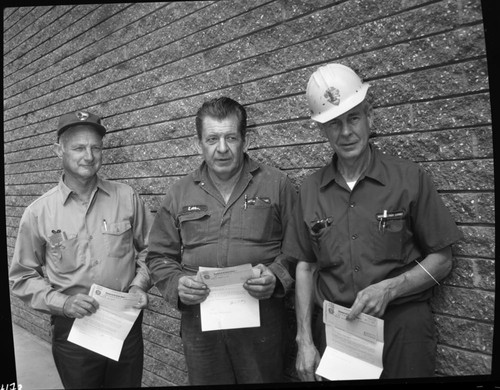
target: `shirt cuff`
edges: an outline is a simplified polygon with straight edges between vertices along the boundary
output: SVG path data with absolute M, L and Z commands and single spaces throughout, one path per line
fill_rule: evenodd
M 145 292 L 149 290 L 151 286 L 150 279 L 140 274 L 137 274 L 136 276 L 130 284 L 128 288 L 129 291 L 132 286 L 136 286 L 140 288 Z
M 54 291 L 51 295 L 49 301 L 49 306 L 51 314 L 59 316 L 65 316 L 63 308 L 65 303 L 70 296 L 56 291 Z
M 279 281 L 279 284 L 277 281 L 277 286 L 273 295 L 274 296 L 279 298 L 285 296 L 287 292 L 291 290 L 294 284 L 294 280 L 288 271 L 286 267 L 279 263 L 274 262 L 270 264 L 269 263 L 268 267 L 274 274 Z

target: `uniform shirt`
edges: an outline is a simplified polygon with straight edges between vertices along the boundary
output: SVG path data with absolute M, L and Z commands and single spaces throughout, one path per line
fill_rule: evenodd
M 354 301 L 357 293 L 368 286 L 404 272 L 430 253 L 443 249 L 460 238 L 461 234 L 447 209 L 444 205 L 429 176 L 415 163 L 386 155 L 370 146 L 372 150 L 369 166 L 351 191 L 337 168 L 337 155 L 333 157 L 332 163 L 324 167 L 306 179 L 301 187 L 293 228 L 287 238 L 289 253 L 302 261 L 317 263 L 317 271 L 313 274 L 316 303 L 321 306 L 324 299 L 350 307 Z M 431 289 L 424 292 L 392 302 L 427 299 L 431 293 Z M 384 211 L 388 214 L 383 220 Z
M 209 178 L 205 161 L 199 169 L 176 182 L 168 191 L 155 218 L 151 232 L 146 262 L 151 272 L 153 281 L 167 301 L 174 307 L 178 307 L 178 280 L 183 275 L 196 273 L 199 266 L 220 268 L 250 263 L 255 266 L 259 263 L 266 264 L 275 273 L 286 293 L 293 284 L 294 261 L 281 254 L 283 237 L 291 219 L 291 213 L 296 196 L 296 192 L 286 175 L 274 168 L 257 163 L 245 155 L 244 164 L 241 177 L 235 187 L 227 204 Z
M 70 189 L 60 180 L 58 185 L 43 195 L 26 208 L 21 220 L 10 272 L 13 294 L 17 296 L 37 310 L 51 314 L 62 315 L 63 305 L 68 296 L 80 293 L 87 294 L 94 283 L 119 291 L 127 291 L 133 284 L 147 291 L 150 287 L 150 279 L 148 270 L 144 262 L 146 251 L 148 234 L 153 218 L 133 189 L 126 184 L 108 181 L 98 178 L 96 187 L 88 205 L 84 205 Z

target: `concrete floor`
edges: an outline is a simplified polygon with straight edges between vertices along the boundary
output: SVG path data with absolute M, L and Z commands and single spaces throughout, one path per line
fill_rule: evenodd
M 57 372 L 53 359 L 50 344 L 44 340 L 32 334 L 20 326 L 13 324 L 13 329 L 14 345 L 17 380 L 18 386 L 24 390 L 47 389 L 64 389 Z

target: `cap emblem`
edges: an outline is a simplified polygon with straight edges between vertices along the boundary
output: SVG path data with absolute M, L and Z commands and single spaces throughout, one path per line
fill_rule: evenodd
M 325 92 L 324 95 L 325 99 L 332 104 L 338 106 L 340 103 L 340 92 L 337 88 L 333 87 L 329 87 Z
M 76 115 L 79 120 L 84 121 L 89 117 L 89 114 L 85 112 L 80 112 L 82 111 L 78 112 L 77 111 Z

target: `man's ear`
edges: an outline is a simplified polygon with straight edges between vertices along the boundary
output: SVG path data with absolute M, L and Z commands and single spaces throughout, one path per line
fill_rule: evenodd
M 367 115 L 369 127 L 371 129 L 373 125 L 374 122 L 373 118 L 374 120 L 373 108 L 371 104 L 370 105 L 367 110 Z
M 254 130 L 250 130 L 252 131 L 246 131 L 245 136 L 245 138 L 243 146 L 243 152 L 247 152 L 249 148 L 252 144 L 255 139 L 255 135 Z
M 195 148 L 200 155 L 202 154 L 201 140 L 197 137 L 199 136 L 195 136 L 193 139 L 193 143 Z
M 53 149 L 54 153 L 58 156 L 58 158 L 62 159 L 63 154 L 62 145 L 59 143 L 54 143 L 53 145 Z
M 317 122 L 316 124 L 318 129 L 319 129 L 320 135 L 327 139 L 328 139 L 326 132 L 326 126 L 322 123 Z

